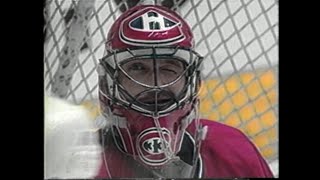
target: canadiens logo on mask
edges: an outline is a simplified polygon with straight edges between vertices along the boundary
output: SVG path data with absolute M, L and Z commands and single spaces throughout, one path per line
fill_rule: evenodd
M 162 128 L 160 133 L 155 127 L 153 127 L 145 130 L 140 133 L 137 138 L 137 149 L 141 159 L 143 162 L 149 165 L 157 166 L 158 165 L 162 165 L 168 161 L 168 158 L 166 154 L 166 149 L 171 147 L 170 146 L 171 140 L 170 136 L 170 132 L 166 128 Z M 163 136 L 162 138 L 160 137 Z M 172 151 L 167 151 L 170 152 Z
M 171 45 L 183 41 L 185 37 L 181 29 L 181 22 L 176 18 L 158 9 L 146 8 L 144 10 L 138 11 L 130 16 L 124 20 L 120 26 L 119 38 L 124 42 L 131 45 L 137 46 L 144 45 L 142 46 L 167 45 Z

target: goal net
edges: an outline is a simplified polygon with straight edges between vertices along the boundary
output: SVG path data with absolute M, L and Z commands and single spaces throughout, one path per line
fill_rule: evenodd
M 278 29 L 278 0 L 158 0 L 157 2 L 178 12 L 188 22 L 194 33 L 196 43 L 195 50 L 204 56 L 204 64 L 202 74 L 204 81 L 200 92 L 201 104 L 200 111 L 202 117 L 228 124 L 241 130 L 252 140 L 269 163 L 277 161 L 278 157 Z M 107 32 L 117 17 L 124 11 L 137 4 L 140 0 L 47 0 L 44 9 L 44 16 L 45 20 L 44 31 L 45 36 L 44 43 L 44 88 L 46 94 L 58 96 L 76 104 L 84 105 L 92 111 L 93 116 L 97 115 L 98 78 L 96 68 L 98 61 L 103 55 Z

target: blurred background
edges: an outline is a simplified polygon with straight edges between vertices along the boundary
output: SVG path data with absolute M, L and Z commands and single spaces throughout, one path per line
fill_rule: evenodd
M 178 12 L 188 22 L 194 33 L 196 44 L 195 50 L 205 57 L 202 73 L 203 81 L 200 93 L 201 103 L 200 111 L 201 117 L 220 122 L 238 128 L 248 136 L 258 148 L 269 164 L 274 174 L 278 176 L 278 83 L 278 29 L 279 25 L 278 18 L 278 0 L 158 0 L 157 2 Z M 47 95 L 58 96 L 73 104 L 85 107 L 90 113 L 90 118 L 95 119 L 99 113 L 97 97 L 98 92 L 96 68 L 99 59 L 103 57 L 104 45 L 110 26 L 122 12 L 140 2 L 139 0 L 46 0 L 44 11 L 44 75 L 45 85 L 44 90 Z

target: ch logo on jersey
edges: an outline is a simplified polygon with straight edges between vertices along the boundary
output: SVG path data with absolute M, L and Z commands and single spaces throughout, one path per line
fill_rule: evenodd
M 159 165 L 163 164 L 168 161 L 168 159 L 165 154 L 164 152 L 164 148 L 171 150 L 170 145 L 171 140 L 170 137 L 170 132 L 166 128 L 162 128 L 161 131 L 161 138 L 158 131 L 156 127 L 152 127 L 145 130 L 140 133 L 137 139 L 137 148 L 139 156 L 144 163 L 151 165 Z
M 163 153 L 162 148 L 163 150 L 163 145 L 160 138 L 156 137 L 155 138 L 147 139 L 147 140 L 143 142 L 142 147 L 145 151 L 151 154 L 159 154 Z M 166 143 L 167 146 L 169 144 L 165 141 L 163 141 Z
M 125 19 L 120 26 L 120 30 L 119 37 L 122 42 L 128 44 L 135 46 L 163 46 L 172 45 L 180 42 L 184 40 L 185 36 L 181 28 L 181 20 L 163 11 L 158 9 L 153 9 L 152 7 L 148 7 L 143 9 L 139 10 L 126 18 Z
M 129 24 L 132 29 L 148 32 L 153 31 L 160 30 L 158 31 L 168 30 L 173 28 L 178 25 L 178 22 L 175 22 L 175 21 L 163 16 L 160 14 L 154 11 L 150 11 L 146 13 L 145 13 L 131 21 Z

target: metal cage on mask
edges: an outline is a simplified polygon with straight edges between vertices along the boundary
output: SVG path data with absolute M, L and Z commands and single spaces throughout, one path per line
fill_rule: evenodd
M 201 56 L 192 50 L 179 47 L 140 47 L 110 52 L 104 57 L 100 61 L 98 69 L 99 77 L 100 94 L 101 102 L 105 103 L 102 107 L 103 114 L 112 125 L 111 132 L 115 144 L 120 151 L 139 161 L 146 169 L 151 170 L 156 177 L 189 177 L 190 174 L 194 174 L 199 152 L 201 132 L 202 128 L 198 120 L 198 101 L 197 96 L 200 85 L 200 75 L 199 71 L 202 60 Z M 153 82 L 147 82 L 134 76 L 135 75 L 127 71 L 126 64 L 139 61 L 148 62 L 147 66 L 153 72 L 152 77 L 148 77 Z M 160 82 L 159 64 L 169 61 L 174 61 L 179 62 L 182 68 L 175 76 Z M 193 143 L 192 148 L 193 160 L 187 164 L 177 156 L 183 141 L 189 137 Z M 135 87 L 127 87 L 123 82 L 124 78 L 142 89 L 135 94 L 130 93 Z M 192 121 L 195 121 L 196 128 L 195 132 L 187 137 L 186 133 L 186 129 Z M 178 92 L 174 92 L 169 88 L 175 85 L 180 82 L 182 85 Z M 149 98 L 149 103 L 144 100 Z M 175 167 L 177 170 L 169 170 Z
M 106 97 L 111 100 L 111 104 L 116 104 L 136 111 L 150 117 L 159 117 L 164 116 L 173 111 L 181 107 L 186 103 L 194 101 L 197 95 L 200 85 L 200 76 L 199 71 L 200 65 L 203 59 L 199 54 L 192 50 L 176 47 L 171 48 L 169 47 L 157 47 L 143 48 L 134 48 L 117 51 L 110 53 L 100 60 L 100 70 L 101 74 L 105 75 L 106 80 L 105 89 L 107 93 L 100 91 Z M 136 60 L 152 60 L 154 71 L 154 85 L 144 83 L 138 80 L 123 69 L 123 65 L 129 62 L 135 61 Z M 159 75 L 157 65 L 162 60 L 178 61 L 184 64 L 184 70 L 173 80 L 164 84 L 157 84 Z M 122 74 L 133 82 L 146 89 L 133 96 L 123 85 L 118 78 Z M 175 84 L 184 77 L 185 79 L 184 87 L 180 90 L 179 94 L 175 94 L 175 93 L 166 89 Z M 154 103 L 148 103 L 139 99 L 145 99 L 144 96 L 148 97 L 154 101 Z M 163 103 L 159 103 L 161 95 L 166 97 L 168 101 Z

